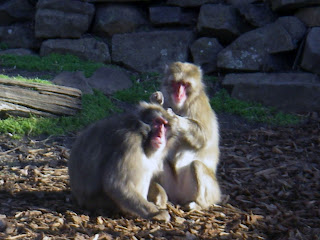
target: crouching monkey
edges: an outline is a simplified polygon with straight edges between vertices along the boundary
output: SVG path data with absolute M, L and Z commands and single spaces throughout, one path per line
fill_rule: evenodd
M 154 176 L 163 169 L 163 160 L 167 152 L 168 146 L 168 141 L 173 138 L 173 121 L 172 116 L 159 105 L 142 102 L 134 113 L 127 114 L 123 114 L 99 121 L 82 132 L 76 140 L 72 149 L 68 164 L 71 190 L 74 197 L 80 206 L 90 209 L 104 209 L 111 210 L 118 209 L 123 212 L 149 219 L 153 219 L 161 221 L 170 221 L 170 216 L 166 208 L 167 195 L 160 185 L 152 181 Z M 150 197 L 153 202 L 148 201 L 148 191 Z

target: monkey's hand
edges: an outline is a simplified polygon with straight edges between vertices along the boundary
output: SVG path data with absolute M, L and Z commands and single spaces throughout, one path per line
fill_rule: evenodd
M 152 94 L 150 97 L 150 102 L 153 103 L 158 104 L 162 106 L 164 102 L 164 97 L 161 91 L 157 91 L 153 93 Z
M 171 218 L 169 212 L 166 210 L 160 210 L 156 215 L 152 217 L 152 219 L 157 221 L 164 222 L 169 222 Z
M 187 118 L 183 117 L 180 116 L 175 114 L 175 118 L 177 123 L 178 129 L 179 127 L 180 132 L 186 132 L 188 131 L 190 127 L 189 120 Z
M 170 117 L 174 117 L 177 115 L 173 112 L 172 108 L 168 108 L 167 110 L 167 114 L 168 113 Z
M 206 140 L 205 135 L 202 129 L 200 124 L 195 120 L 186 117 L 182 117 L 178 115 L 173 116 L 174 121 L 173 121 L 177 129 L 176 131 L 181 139 L 186 142 L 195 149 L 199 149 L 203 147 L 205 144 Z
M 158 183 L 154 181 L 152 181 L 149 188 L 148 197 L 147 196 L 148 201 L 152 202 L 157 205 L 159 209 L 166 209 L 168 200 L 168 197 L 166 193 L 164 188 Z

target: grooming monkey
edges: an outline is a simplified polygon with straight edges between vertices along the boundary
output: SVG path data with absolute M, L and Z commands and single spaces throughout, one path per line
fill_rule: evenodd
M 160 92 L 156 92 L 149 98 L 153 101 L 163 104 L 165 108 L 171 108 L 177 115 L 178 120 L 176 126 L 179 138 L 175 146 L 171 148 L 164 164 L 164 170 L 159 180 L 166 192 L 171 202 L 183 205 L 190 209 L 200 209 L 207 208 L 211 205 L 220 201 L 221 195 L 220 188 L 216 176 L 216 171 L 219 160 L 219 133 L 217 117 L 211 107 L 207 96 L 202 78 L 202 70 L 197 66 L 191 63 L 173 62 L 165 71 L 165 75 L 161 89 L 163 96 Z
M 168 140 L 173 137 L 172 116 L 159 105 L 150 103 L 142 102 L 134 113 L 128 114 L 123 114 L 102 120 L 92 125 L 82 133 L 75 141 L 68 164 L 71 190 L 74 197 L 77 201 L 79 205 L 91 209 L 96 209 L 119 210 L 136 216 L 163 221 L 170 221 L 169 211 L 162 209 L 166 207 L 167 195 L 160 185 L 152 181 L 154 176 L 163 169 L 163 160 L 167 151 Z M 155 206 L 154 202 L 161 206 Z M 147 196 L 151 199 L 149 202 Z

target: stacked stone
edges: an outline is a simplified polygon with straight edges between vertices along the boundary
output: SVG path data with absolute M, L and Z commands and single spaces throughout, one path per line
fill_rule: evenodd
M 7 0 L 0 3 L 0 43 L 7 45 L 10 49 L 0 52 L 0 54 L 12 53 L 17 54 L 38 54 L 44 56 L 53 53 L 69 53 L 88 60 L 116 64 L 137 72 L 154 71 L 161 72 L 165 64 L 174 61 L 188 61 L 200 65 L 206 74 L 228 73 L 232 72 L 245 73 L 247 77 L 252 76 L 246 73 L 269 72 L 273 73 L 299 71 L 320 74 L 320 21 L 320 0 L 217 0 L 162 0 L 157 1 L 135 0 L 89 0 L 85 1 L 75 0 L 66 1 L 62 0 Z M 233 95 L 244 99 L 257 100 L 256 95 L 242 93 L 245 88 L 233 88 L 243 91 Z M 292 75 L 282 75 L 281 78 L 285 78 L 288 85 L 295 86 L 296 82 L 289 82 Z M 314 81 L 311 88 L 318 89 L 320 82 Z M 241 83 L 232 83 L 224 82 L 230 87 Z M 264 80 L 259 85 L 267 84 Z M 15 50 L 21 47 L 25 50 Z M 248 87 L 253 82 L 248 81 Z M 270 105 L 277 105 L 276 101 Z

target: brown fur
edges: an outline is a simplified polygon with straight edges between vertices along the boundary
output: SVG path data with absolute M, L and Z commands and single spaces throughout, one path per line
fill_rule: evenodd
M 171 116 L 160 106 L 155 104 L 141 103 L 138 109 L 133 113 L 123 114 L 99 121 L 91 126 L 80 134 L 74 144 L 68 164 L 71 189 L 74 197 L 79 205 L 91 209 L 97 209 L 101 208 L 109 210 L 117 210 L 146 218 L 152 218 L 158 220 L 167 221 L 171 218 L 166 210 L 162 210 L 153 203 L 147 200 L 147 196 L 152 178 L 162 169 L 163 159 L 167 150 L 166 145 L 163 150 L 156 150 L 150 145 L 153 120 L 160 117 L 168 121 L 166 138 L 171 138 L 172 134 L 171 127 Z M 167 198 L 164 191 L 159 190 L 159 186 L 151 184 L 151 191 L 156 191 L 162 195 L 160 201 L 162 209 Z M 157 190 L 152 190 L 153 185 L 157 187 Z
M 166 160 L 160 182 L 165 189 L 170 200 L 176 203 L 187 205 L 191 208 L 206 208 L 215 203 L 219 203 L 221 195 L 219 185 L 215 175 L 218 162 L 219 162 L 219 133 L 217 117 L 211 107 L 207 96 L 205 92 L 205 87 L 202 80 L 202 72 L 200 68 L 193 64 L 187 63 L 175 62 L 166 69 L 162 86 L 162 90 L 164 97 L 164 106 L 172 109 L 178 116 L 178 122 L 177 126 L 179 133 L 179 140 L 171 150 L 169 156 Z M 172 82 L 183 82 L 188 84 L 187 93 L 187 98 L 182 106 L 177 106 L 172 96 L 173 92 L 172 86 Z

